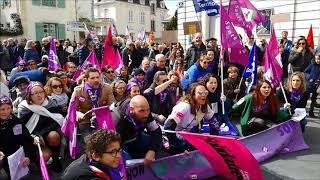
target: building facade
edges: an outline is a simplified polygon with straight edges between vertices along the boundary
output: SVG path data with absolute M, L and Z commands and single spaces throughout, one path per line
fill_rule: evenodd
M 76 33 L 71 31 L 67 31 L 66 28 L 67 22 L 74 21 L 76 20 L 76 12 L 75 14 L 76 7 L 75 0 L 0 0 L 1 8 L 1 27 L 9 26 L 13 26 L 13 22 L 10 16 L 12 13 L 16 13 L 20 15 L 21 20 L 23 29 L 23 35 L 20 35 L 20 37 L 24 37 L 28 39 L 33 39 L 40 40 L 44 37 L 49 36 L 53 36 L 59 39 L 65 39 L 67 38 L 76 40 Z M 6 37 L 0 37 L 1 39 Z
M 261 0 L 250 0 L 256 8 L 265 12 L 269 15 L 271 23 L 275 29 L 277 38 L 281 38 L 281 31 L 288 31 L 288 39 L 295 40 L 299 35 L 307 36 L 311 23 L 313 27 L 314 42 L 316 46 L 320 41 L 320 2 L 319 0 L 267 0 L 269 1 Z M 213 37 L 220 39 L 220 15 L 208 17 L 205 12 L 197 13 L 196 14 L 192 0 L 181 0 L 178 4 L 178 39 L 185 47 L 189 45 L 192 40 L 192 35 L 184 35 L 183 23 L 186 22 L 197 21 L 201 21 L 201 30 L 204 36 L 204 38 Z M 258 38 L 263 37 L 267 39 L 270 37 L 270 31 L 266 33 L 259 33 L 259 28 L 255 27 L 252 33 Z M 240 28 L 236 27 L 237 32 L 242 35 L 244 42 L 246 39 L 245 32 Z M 221 0 L 226 9 L 226 11 L 230 0 Z M 220 1 L 214 1 L 218 3 Z M 271 19 L 273 15 L 274 19 Z
M 167 18 L 168 9 L 167 9 L 163 0 L 94 0 L 94 19 L 101 22 L 97 27 L 97 35 L 105 35 L 107 28 L 108 24 L 114 23 L 117 29 L 119 35 L 124 35 L 127 25 L 130 32 L 133 36 L 135 38 L 139 32 L 144 30 L 147 32 L 154 32 L 156 38 L 160 39 L 164 27 L 162 21 Z

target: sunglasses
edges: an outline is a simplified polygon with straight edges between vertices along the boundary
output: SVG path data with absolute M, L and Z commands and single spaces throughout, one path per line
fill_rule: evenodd
M 305 45 L 307 43 L 298 43 L 298 45 Z
M 52 85 L 52 87 L 51 85 L 52 89 L 57 89 L 58 88 L 62 89 L 63 87 L 63 85 Z
M 108 74 L 113 73 L 115 72 L 113 71 L 107 71 L 106 73 Z
M 206 90 L 204 91 L 198 91 L 197 94 L 201 96 L 203 95 L 206 96 L 208 95 L 208 91 Z
M 210 62 L 205 61 L 201 62 L 204 64 L 208 64 Z

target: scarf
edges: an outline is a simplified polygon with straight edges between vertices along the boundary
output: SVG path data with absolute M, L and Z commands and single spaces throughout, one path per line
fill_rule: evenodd
M 97 89 L 96 89 L 92 87 L 86 82 L 84 84 L 84 89 L 88 96 L 91 100 L 91 101 L 93 108 L 95 108 L 99 107 L 98 102 L 100 95 L 102 91 L 102 87 L 101 83 Z
M 143 131 L 145 127 L 144 123 L 140 123 L 135 121 L 134 114 L 130 113 L 129 107 L 128 106 L 127 113 L 129 114 L 128 119 L 130 121 L 134 124 L 136 132 L 137 131 Z
M 120 164 L 117 168 L 110 168 L 105 165 L 104 165 L 99 162 L 97 162 L 93 160 L 92 161 L 88 161 L 89 166 L 93 166 L 97 168 L 106 174 L 110 176 L 112 180 L 121 180 L 123 179 L 122 168 Z
M 26 124 L 26 126 L 30 133 L 32 133 L 39 121 L 40 117 L 40 116 L 44 116 L 49 117 L 59 124 L 61 126 L 64 120 L 64 118 L 61 114 L 57 113 L 52 113 L 47 110 L 44 106 L 48 105 L 49 103 L 47 99 L 45 99 L 45 101 L 40 105 L 33 105 L 35 104 L 29 105 L 26 100 L 22 101 L 20 105 L 25 108 L 33 112 L 33 114 L 30 118 Z
M 168 94 L 168 92 L 169 91 L 165 90 L 163 91 L 159 94 L 160 98 L 160 104 L 163 104 L 165 101 Z
M 267 107 L 268 101 L 266 98 L 261 105 L 256 107 L 254 111 L 257 113 L 261 112 Z
M 57 105 L 64 106 L 68 104 L 68 99 L 69 99 L 66 93 L 59 94 L 51 93 L 51 95 L 52 99 L 56 100 L 57 104 Z
M 145 85 L 145 80 L 142 80 L 142 81 L 136 78 L 138 77 L 134 76 L 133 80 L 137 85 L 138 83 L 139 88 L 140 86 L 141 91 L 142 91 L 146 90 L 144 89 Z
M 296 104 L 300 101 L 303 96 L 304 93 L 303 92 L 299 92 L 295 90 L 291 90 L 293 91 L 290 93 L 290 99 L 292 103 L 293 101 L 295 105 Z

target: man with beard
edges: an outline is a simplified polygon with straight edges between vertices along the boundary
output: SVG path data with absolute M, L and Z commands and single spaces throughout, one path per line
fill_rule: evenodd
M 205 53 L 206 49 L 206 46 L 203 44 L 202 39 L 202 35 L 201 33 L 197 33 L 194 38 L 194 42 L 193 42 L 191 47 L 187 50 L 184 63 L 184 70 L 186 70 L 194 64 L 199 59 L 201 55 Z
M 121 146 L 125 153 L 126 154 L 125 159 L 131 159 L 144 158 L 145 165 L 149 165 L 155 158 L 156 153 L 161 147 L 162 139 L 162 135 L 161 130 L 155 119 L 152 116 L 150 112 L 149 104 L 146 98 L 140 95 L 138 95 L 133 97 L 130 101 L 129 105 L 123 104 L 119 109 L 121 115 L 119 119 L 115 118 L 116 126 L 116 130 L 120 135 L 122 140 L 122 144 Z M 147 129 L 147 131 L 144 130 Z
M 85 72 L 84 76 L 85 82 L 81 85 L 75 88 L 71 99 L 75 99 L 77 106 L 77 120 L 79 124 L 79 129 L 82 134 L 82 137 L 84 137 L 92 132 L 96 127 L 95 118 L 94 120 L 93 116 L 91 109 L 113 104 L 114 98 L 112 91 L 112 88 L 108 85 L 101 82 L 100 77 L 100 73 L 98 69 L 90 67 Z

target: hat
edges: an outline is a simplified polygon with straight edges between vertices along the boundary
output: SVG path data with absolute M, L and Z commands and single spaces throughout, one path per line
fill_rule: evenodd
M 0 96 L 0 105 L 5 104 L 12 104 L 12 100 L 8 97 L 4 95 L 2 96 Z
M 21 76 L 17 78 L 13 81 L 14 86 L 17 87 L 19 85 L 24 83 L 29 84 L 30 82 L 29 78 L 28 78 L 24 76 Z
M 206 40 L 206 42 L 213 41 L 217 41 L 217 39 L 215 38 L 210 38 Z
M 43 89 L 43 87 L 42 83 L 36 81 L 32 81 L 25 90 L 25 94 L 23 95 L 27 96 L 31 91 L 33 87 L 38 86 L 42 87 Z
M 145 74 L 145 72 L 140 68 L 136 69 L 134 72 L 134 76 L 136 76 L 140 74 L 146 75 Z
M 27 61 L 27 65 L 28 64 L 32 62 L 37 62 L 35 60 L 31 59 Z
M 43 55 L 41 59 L 47 59 L 48 61 L 48 55 Z

